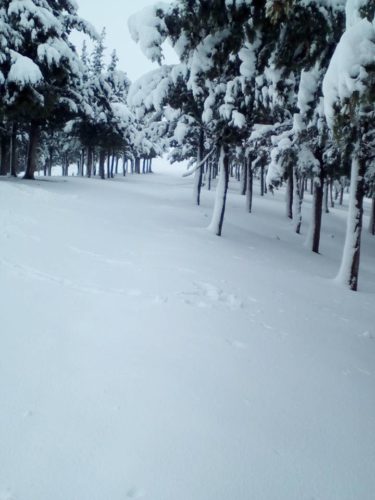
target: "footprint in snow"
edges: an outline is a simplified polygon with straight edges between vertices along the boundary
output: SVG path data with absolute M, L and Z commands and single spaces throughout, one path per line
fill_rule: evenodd
M 213 307 L 216 305 L 225 306 L 231 310 L 237 310 L 243 308 L 243 302 L 235 295 L 226 293 L 221 289 L 210 283 L 204 282 L 193 282 L 194 290 L 189 292 L 181 292 L 181 294 L 184 298 L 184 303 L 201 308 L 206 308 Z

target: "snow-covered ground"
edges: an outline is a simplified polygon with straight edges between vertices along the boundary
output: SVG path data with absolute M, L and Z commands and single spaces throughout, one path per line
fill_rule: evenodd
M 142 498 L 154 500 L 373 500 L 375 488 L 375 274 L 374 267 L 375 239 L 365 232 L 359 294 L 343 290 L 330 279 L 338 272 L 345 227 L 345 209 L 337 208 L 325 217 L 321 256 L 309 252 L 284 215 L 283 192 L 255 199 L 253 215 L 246 214 L 237 184 L 233 185 L 222 239 L 205 231 L 210 219 L 214 193 L 203 192 L 203 205 L 199 208 L 192 206 L 191 179 L 182 179 L 180 169 L 159 168 L 155 175 L 120 178 L 110 181 L 56 178 L 31 182 L 0 180 L 0 500 L 121 500 Z M 307 217 L 311 203 L 307 199 L 304 210 Z

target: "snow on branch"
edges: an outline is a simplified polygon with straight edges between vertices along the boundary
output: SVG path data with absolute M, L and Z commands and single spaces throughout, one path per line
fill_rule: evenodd
M 184 178 L 194 174 L 197 170 L 203 166 L 207 160 L 211 157 L 214 152 L 216 148 L 214 147 L 206 156 L 206 157 L 191 169 L 184 173 L 183 176 Z
M 139 12 L 131 16 L 128 21 L 128 25 L 131 36 L 134 41 L 139 44 L 142 51 L 147 58 L 153 61 L 161 62 L 163 58 L 162 45 L 167 37 L 167 28 L 163 19 L 164 13 L 168 11 L 170 7 L 169 3 L 159 2 L 154 5 L 146 7 Z
M 11 51 L 12 64 L 7 78 L 8 82 L 12 82 L 24 87 L 28 85 L 34 85 L 38 83 L 43 80 L 43 76 L 41 72 L 39 67 L 29 58 L 18 53 L 14 51 Z
M 366 69 L 367 66 L 375 64 L 375 27 L 366 19 L 361 19 L 346 31 L 343 35 L 333 55 L 323 83 L 324 104 L 327 121 L 329 126 L 333 127 L 336 106 L 339 102 L 343 103 L 357 93 L 361 96 L 366 89 L 366 80 L 368 76 Z

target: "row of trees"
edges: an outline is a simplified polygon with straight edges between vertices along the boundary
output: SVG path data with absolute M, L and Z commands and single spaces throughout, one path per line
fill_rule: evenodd
M 70 163 L 78 164 L 79 174 L 89 176 L 97 174 L 103 178 L 113 176 L 119 169 L 119 161 L 122 160 L 122 172 L 126 172 L 128 162 L 134 172 L 150 171 L 152 158 L 160 152 L 159 145 L 151 143 L 149 130 L 136 118 L 127 105 L 127 99 L 130 83 L 125 73 L 118 69 L 118 59 L 114 50 L 109 66 L 104 64 L 105 40 L 105 30 L 99 36 L 90 24 L 78 16 L 76 2 L 68 0 L 34 0 L 27 2 L 3 0 L 0 8 L 0 175 L 16 175 L 20 171 L 24 172 L 24 179 L 34 179 L 35 170 L 42 168 L 46 175 L 50 174 L 53 165 L 61 165 L 63 175 L 67 174 Z M 69 38 L 73 30 L 82 31 L 96 43 L 93 53 L 89 54 L 85 43 L 80 56 Z
M 212 164 L 213 158 L 219 158 L 219 179 L 217 185 L 215 206 L 210 229 L 218 235 L 222 233 L 230 169 L 233 164 L 241 165 L 241 174 L 247 209 L 251 211 L 253 176 L 258 171 L 272 189 L 285 181 L 287 185 L 287 215 L 294 219 L 296 232 L 300 232 L 302 220 L 302 206 L 307 177 L 313 182 L 313 215 L 308 243 L 314 252 L 319 252 L 324 191 L 346 178 L 350 179 L 351 191 L 346 242 L 339 279 L 353 290 L 357 290 L 364 195 L 373 197 L 373 217 L 375 209 L 375 139 L 374 130 L 375 94 L 375 31 L 374 27 L 375 5 L 371 0 L 303 0 L 241 0 L 176 0 L 171 4 L 159 3 L 132 17 L 129 22 L 130 32 L 148 58 L 160 62 L 160 69 L 146 75 L 131 86 L 129 102 L 143 119 L 154 121 L 158 119 L 164 134 L 170 138 L 172 159 L 187 159 L 192 162 L 188 174 L 195 174 L 194 200 L 199 205 L 203 171 Z M 179 56 L 179 64 L 164 66 L 162 47 L 168 39 Z M 374 217 L 371 226 L 374 233 Z
M 151 171 L 151 159 L 167 150 L 172 161 L 189 160 L 187 175 L 194 175 L 194 202 L 200 204 L 203 175 L 207 176 L 208 187 L 217 174 L 216 199 L 210 229 L 218 235 L 222 233 L 230 172 L 235 168 L 246 202 L 246 210 L 251 213 L 254 175 L 260 175 L 262 193 L 287 183 L 287 216 L 293 219 L 296 231 L 301 232 L 303 199 L 307 180 L 311 181 L 313 207 L 308 241 L 312 251 L 319 252 L 323 201 L 334 184 L 341 196 L 349 178 L 351 190 L 347 237 L 339 279 L 357 290 L 364 195 L 373 198 L 371 230 L 375 234 L 375 146 L 374 123 L 375 33 L 374 28 L 375 4 L 369 0 L 177 0 L 170 4 L 158 3 L 134 16 L 128 21 L 131 34 L 146 55 L 161 66 L 131 85 L 125 73 L 118 70 L 115 51 L 108 66 L 104 65 L 105 33 L 98 35 L 92 26 L 78 16 L 75 1 L 31 0 L 27 2 L 3 0 L 0 11 L 0 174 L 23 172 L 26 179 L 33 179 L 36 168 L 42 167 L 47 176 L 58 163 L 66 176 L 70 163 L 77 163 L 79 175 L 110 177 L 116 174 L 122 161 L 122 173 L 126 173 L 128 162 L 135 173 Z M 72 30 L 82 31 L 95 41 L 94 52 L 89 54 L 85 44 L 80 57 L 69 39 Z M 179 64 L 163 65 L 163 44 L 167 39 L 172 44 L 179 58 Z

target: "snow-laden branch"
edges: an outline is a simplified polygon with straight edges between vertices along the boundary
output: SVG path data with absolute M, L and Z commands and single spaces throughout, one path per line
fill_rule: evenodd
M 184 178 L 189 176 L 195 173 L 198 169 L 202 167 L 205 163 L 211 156 L 214 152 L 216 148 L 214 147 L 206 156 L 206 157 L 202 160 L 196 165 L 191 169 L 184 173 L 183 176 Z

